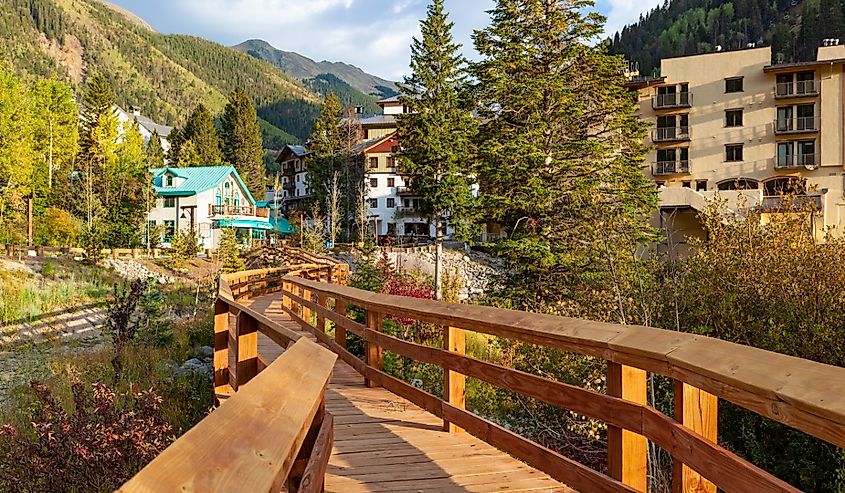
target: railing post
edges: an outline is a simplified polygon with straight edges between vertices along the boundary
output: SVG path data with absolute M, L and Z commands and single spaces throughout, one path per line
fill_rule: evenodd
M 317 311 L 316 322 L 316 327 L 318 331 L 325 333 L 327 329 L 326 319 L 324 315 L 322 315 L 320 311 Z M 326 308 L 327 302 L 327 298 L 325 294 L 319 293 L 317 295 L 317 304 L 321 307 Z
M 291 291 L 291 284 L 287 281 L 282 281 L 282 305 L 285 310 L 290 310 L 291 306 L 291 299 L 288 295 Z
M 213 360 L 215 401 L 217 401 L 216 395 L 228 394 L 227 386 L 229 381 L 228 370 L 229 314 L 229 308 L 228 304 L 218 298 L 215 302 L 214 307 L 214 353 Z
M 676 421 L 689 428 L 713 443 L 717 443 L 718 419 L 718 397 L 681 381 L 675 380 L 674 385 L 674 412 Z M 692 469 L 677 460 L 673 460 L 673 478 L 672 487 L 673 493 L 716 493 L 716 486 Z
M 313 312 L 311 308 L 303 304 L 302 307 L 302 314 L 301 318 L 305 321 L 306 324 L 311 325 L 312 313 Z M 305 289 L 300 290 L 300 296 L 306 301 L 313 302 L 312 291 Z
M 335 323 L 335 342 L 343 348 L 346 349 L 347 345 L 347 337 L 346 328 L 341 326 L 340 324 Z M 334 311 L 340 316 L 346 318 L 346 303 L 342 298 L 335 297 L 335 302 Z
M 258 325 L 256 320 L 244 312 L 240 312 L 238 316 L 237 325 L 237 385 L 240 386 L 246 383 L 258 373 Z
M 382 348 L 373 342 L 365 341 L 365 361 L 368 366 L 378 371 L 382 371 L 382 361 L 383 357 Z M 370 329 L 379 332 L 383 332 L 383 314 L 368 310 L 366 311 L 367 327 Z M 368 387 L 378 387 L 378 384 L 365 377 L 365 385 Z
M 608 471 L 610 476 L 639 491 L 643 492 L 647 491 L 647 440 L 644 436 L 616 427 L 608 426 Z M 640 404 L 646 404 L 646 371 L 612 362 L 608 362 L 607 389 L 607 394 Z
M 444 401 L 453 406 L 463 409 L 465 408 L 465 382 L 466 378 L 463 374 L 444 368 Z M 444 348 L 449 351 L 461 355 L 465 355 L 465 334 L 464 329 L 448 326 L 444 328 Z M 451 433 L 458 433 L 464 431 L 461 428 L 445 420 L 444 421 L 444 431 Z

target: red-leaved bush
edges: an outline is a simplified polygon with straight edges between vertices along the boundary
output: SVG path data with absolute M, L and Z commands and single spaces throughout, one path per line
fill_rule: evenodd
M 113 491 L 125 482 L 167 446 L 173 439 L 171 427 L 163 418 L 160 411 L 161 397 L 150 391 L 135 393 L 117 394 L 105 384 L 95 383 L 90 390 L 82 383 L 76 382 L 72 385 L 74 408 L 71 413 L 62 408 L 45 385 L 33 381 L 31 388 L 37 401 L 32 414 L 32 429 L 18 429 L 8 424 L 0 426 L 0 491 L 19 492 L 62 492 L 69 491 L 90 492 Z

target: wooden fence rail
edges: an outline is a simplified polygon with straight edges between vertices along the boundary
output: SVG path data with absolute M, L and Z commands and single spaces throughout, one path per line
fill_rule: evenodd
M 292 254 L 299 263 L 282 269 L 264 269 L 221 275 L 214 310 L 214 374 L 215 402 L 222 405 L 176 441 L 121 488 L 120 492 L 247 491 L 266 492 L 315 493 L 323 491 L 325 474 L 333 442 L 333 417 L 325 411 L 324 395 L 337 355 L 275 322 L 240 302 L 250 297 L 280 290 L 284 276 L 291 274 L 325 282 L 347 282 L 348 266 L 323 257 L 300 255 L 295 250 Z M 258 332 L 265 334 L 287 350 L 268 367 L 258 354 Z
M 646 491 L 647 440 L 651 440 L 674 457 L 674 491 L 682 491 L 775 492 L 800 491 L 716 444 L 717 404 L 719 397 L 839 446 L 845 446 L 845 369 L 695 335 L 637 326 L 624 326 L 477 306 L 453 304 L 375 293 L 286 275 L 281 282 L 282 305 L 296 322 L 359 372 L 370 386 L 380 385 L 442 418 L 446 429 L 457 432 L 462 429 L 581 491 Z M 464 409 L 464 377 L 470 377 L 608 423 L 608 475 L 601 474 Z M 607 394 L 596 392 L 469 357 L 464 354 L 463 333 L 465 329 L 601 358 L 608 362 Z M 382 371 L 382 352 L 387 350 L 417 361 L 438 365 L 444 369 L 444 398 L 438 398 Z M 444 327 L 444 349 L 420 345 L 383 334 L 382 323 L 386 317 L 406 317 Z M 646 404 L 646 372 L 669 376 L 675 380 L 675 416 L 669 417 Z M 348 332 L 365 340 L 365 356 L 363 361 L 345 349 Z M 365 323 L 358 323 L 345 316 L 350 304 L 366 311 Z M 325 333 L 326 319 L 335 325 L 335 338 Z

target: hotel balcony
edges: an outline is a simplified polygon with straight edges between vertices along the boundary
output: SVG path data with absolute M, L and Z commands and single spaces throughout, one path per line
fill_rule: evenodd
M 775 165 L 776 169 L 793 169 L 818 166 L 818 155 L 814 154 L 792 154 L 790 155 L 778 155 L 775 159 Z
M 412 188 L 405 186 L 401 187 L 396 187 L 396 193 L 400 196 L 419 196 L 419 193 L 414 191 Z
M 209 205 L 209 217 L 230 216 L 243 216 L 260 217 L 265 218 L 269 217 L 269 209 L 265 208 L 259 208 L 249 205 L 244 206 L 240 205 L 222 205 Z
M 692 103 L 692 94 L 688 92 L 677 92 L 679 93 L 663 94 L 657 94 L 652 97 L 652 105 L 653 109 L 660 109 L 683 108 L 690 107 Z
M 652 130 L 652 141 L 656 143 L 661 142 L 669 142 L 690 141 L 690 132 L 688 126 L 680 126 L 678 127 L 658 127 Z
M 652 172 L 653 176 L 660 176 L 680 174 L 689 174 L 689 160 L 677 160 L 675 161 L 658 161 L 653 165 Z
M 781 212 L 804 211 L 821 211 L 823 204 L 821 193 L 814 193 L 805 195 L 789 195 L 767 196 L 763 197 L 762 203 L 759 205 L 758 209 L 764 212 Z
M 816 116 L 810 116 L 806 117 L 798 117 L 787 119 L 776 119 L 774 123 L 775 130 L 775 134 L 779 135 L 801 133 L 814 133 L 819 131 L 820 127 L 820 119 Z
M 805 81 L 776 83 L 775 88 L 775 99 L 783 99 L 805 97 L 814 97 L 819 95 L 821 84 L 819 80 L 809 80 Z

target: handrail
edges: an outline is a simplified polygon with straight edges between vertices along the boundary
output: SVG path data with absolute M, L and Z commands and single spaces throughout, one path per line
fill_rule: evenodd
M 286 491 L 308 493 L 318 491 L 323 481 L 314 482 L 314 472 L 308 477 L 308 471 L 324 471 L 331 445 L 332 417 L 325 414 L 323 396 L 336 359 L 334 354 L 304 338 L 293 345 L 223 406 L 210 414 L 171 445 L 117 491 L 124 493 L 144 492 L 221 491 L 279 491 L 285 486 Z M 304 461 L 302 476 L 293 475 L 299 458 Z M 309 434 L 319 437 L 309 449 Z
M 696 480 L 733 492 L 800 491 L 716 444 L 715 423 L 718 397 L 839 446 L 845 446 L 845 369 L 697 335 L 640 326 L 627 326 L 478 306 L 446 303 L 376 293 L 289 276 L 283 277 L 283 306 L 290 316 L 364 376 L 371 385 L 380 385 L 426 409 L 575 488 L 587 491 L 644 491 L 646 470 L 638 471 L 636 465 L 644 465 L 646 437 L 672 454 L 685 479 L 701 474 Z M 448 389 L 462 394 L 462 384 L 454 386 L 459 376 L 469 376 L 608 423 L 609 431 L 609 462 L 611 479 L 464 410 L 462 400 L 449 395 Z M 462 349 L 462 330 L 469 330 L 599 357 L 609 362 L 608 394 L 602 394 L 464 356 Z M 445 382 L 446 395 L 442 400 L 381 371 L 381 353 L 385 349 L 413 359 L 442 366 L 450 381 Z M 443 350 L 404 341 L 381 333 L 382 320 L 387 316 L 409 318 L 448 327 Z M 645 405 L 645 371 L 669 376 L 676 381 L 676 420 Z M 344 349 L 348 331 L 364 338 L 366 357 L 363 362 Z M 347 304 L 366 310 L 367 325 L 352 321 L 345 316 Z M 325 335 L 325 320 L 335 322 L 336 340 Z M 328 308 L 334 298 L 334 311 Z M 316 313 L 317 326 L 311 325 Z
M 290 493 L 316 493 L 322 491 L 333 438 L 333 418 L 325 412 L 324 393 L 337 355 L 302 337 L 300 332 L 288 329 L 242 302 L 250 297 L 281 289 L 282 277 L 289 274 L 334 282 L 346 282 L 349 266 L 329 258 L 308 254 L 298 249 L 290 249 L 289 256 L 294 263 L 282 269 L 260 269 L 221 275 L 218 285 L 218 294 L 214 308 L 214 370 L 215 404 L 226 402 L 176 441 L 121 488 L 121 492 L 230 491 L 278 491 L 283 487 Z M 259 331 L 286 349 L 278 359 L 268 366 L 258 353 L 258 335 Z

